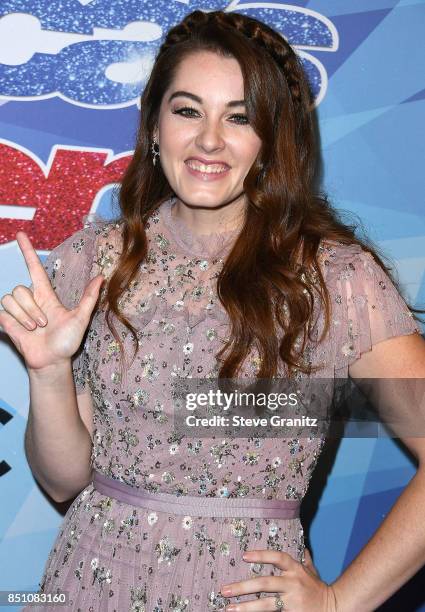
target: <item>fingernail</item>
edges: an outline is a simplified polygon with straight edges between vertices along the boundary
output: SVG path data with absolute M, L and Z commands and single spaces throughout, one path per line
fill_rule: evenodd
M 40 317 L 37 318 L 37 322 L 41 325 L 43 326 L 47 324 L 47 319 L 44 318 L 40 316 Z
M 29 329 L 31 330 L 38 326 L 36 326 L 35 322 L 27 320 L 25 322 L 25 326 Z
M 225 612 L 238 612 L 239 608 L 238 607 L 234 605 L 231 605 L 225 608 Z
M 223 586 L 221 590 L 221 593 L 224 595 L 231 595 L 232 591 L 233 590 L 229 587 L 225 587 Z

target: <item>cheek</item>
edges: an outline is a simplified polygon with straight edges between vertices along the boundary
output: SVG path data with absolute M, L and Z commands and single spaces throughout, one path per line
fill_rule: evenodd
M 233 150 L 234 152 L 242 163 L 251 165 L 257 156 L 260 150 L 261 146 L 261 140 L 255 135 L 249 134 L 247 135 L 245 134 L 233 140 Z
M 161 150 L 165 154 L 177 156 L 184 148 L 191 139 L 191 131 L 189 126 L 184 126 L 178 123 L 170 121 L 164 121 L 160 128 L 160 136 L 159 138 Z
M 260 145 L 256 141 L 244 144 L 246 145 L 241 149 L 241 159 L 243 159 L 244 165 L 249 169 L 252 165 L 257 157 L 260 150 Z

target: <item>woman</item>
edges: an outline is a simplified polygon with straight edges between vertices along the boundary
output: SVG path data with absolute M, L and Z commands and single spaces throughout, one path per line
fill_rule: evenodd
M 120 190 L 121 216 L 112 222 L 93 220 L 51 252 L 44 269 L 24 232 L 16 234 L 33 280 L 32 291 L 20 286 L 2 300 L 1 324 L 23 354 L 29 374 L 31 402 L 25 446 L 34 475 L 56 501 L 78 497 L 69 508 L 47 562 L 41 585 L 41 593 L 69 592 L 73 610 L 203 611 L 207 610 L 250 611 L 373 610 L 412 576 L 425 562 L 425 529 L 418 513 L 425 502 L 425 442 L 420 438 L 404 440 L 420 461 L 417 472 L 377 532 L 357 558 L 331 586 L 320 580 L 305 545 L 298 510 L 325 438 L 179 438 L 173 429 L 173 384 L 183 378 L 290 377 L 300 381 L 310 378 L 425 377 L 425 346 L 420 329 L 375 252 L 338 219 L 324 198 L 314 195 L 315 144 L 309 90 L 296 55 L 284 39 L 262 23 L 235 13 L 194 11 L 168 33 L 143 94 L 137 145 Z

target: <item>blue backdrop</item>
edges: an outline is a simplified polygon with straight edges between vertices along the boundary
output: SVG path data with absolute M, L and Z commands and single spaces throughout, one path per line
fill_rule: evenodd
M 423 59 L 425 55 L 425 4 L 423 0 L 358 0 L 354 1 L 316 0 L 286 4 L 275 2 L 232 2 L 184 0 L 1 0 L 0 15 L 0 296 L 19 283 L 30 284 L 26 267 L 15 240 L 16 230 L 27 231 L 41 258 L 81 226 L 82 216 L 93 210 L 107 217 L 112 215 L 111 191 L 131 155 L 138 113 L 138 98 L 156 51 L 166 30 L 193 9 L 238 11 L 259 18 L 284 34 L 300 55 L 314 91 L 321 132 L 325 188 L 335 206 L 359 213 L 369 234 L 394 260 L 406 295 L 414 305 L 425 304 L 425 218 L 421 207 L 425 184 L 423 168 L 425 91 Z M 412 463 L 394 439 L 345 439 L 324 451 L 302 510 L 315 562 L 325 581 L 336 578 L 373 533 L 415 471 Z M 28 410 L 28 380 L 22 361 L 2 334 L 0 348 L 0 589 L 36 589 L 62 518 L 59 509 L 50 505 L 35 483 L 24 457 L 23 439 Z M 425 599 L 419 575 L 385 606 L 385 610 L 425 610 Z

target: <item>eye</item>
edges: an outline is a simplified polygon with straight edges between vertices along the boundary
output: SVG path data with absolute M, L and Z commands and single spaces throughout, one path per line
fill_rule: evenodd
M 236 120 L 232 122 L 234 122 L 238 124 L 245 125 L 249 124 L 249 120 L 247 116 L 243 114 L 235 114 L 230 117 L 231 120 Z
M 173 114 L 178 114 L 187 117 L 193 117 L 199 114 L 197 110 L 192 107 L 182 107 L 172 111 Z
M 190 118 L 197 117 L 200 115 L 199 111 L 192 107 L 186 106 L 172 110 L 172 114 L 177 114 L 182 116 Z M 230 116 L 230 121 L 239 125 L 249 125 L 249 120 L 246 114 L 234 114 Z

